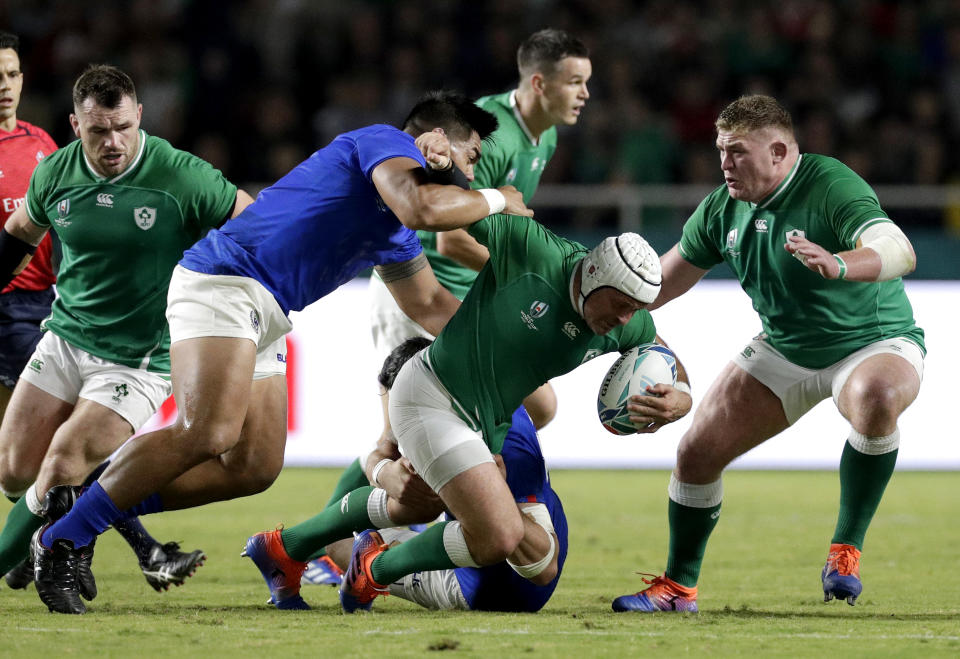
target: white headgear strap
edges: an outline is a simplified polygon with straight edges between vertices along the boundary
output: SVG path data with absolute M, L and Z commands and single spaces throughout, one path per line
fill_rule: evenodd
M 655 300 L 660 290 L 661 282 L 661 265 L 656 251 L 637 233 L 624 233 L 619 236 L 606 238 L 583 259 L 581 266 L 581 283 L 578 298 L 579 312 L 582 316 L 585 299 L 592 293 L 603 287 L 612 287 L 640 302 L 649 304 Z

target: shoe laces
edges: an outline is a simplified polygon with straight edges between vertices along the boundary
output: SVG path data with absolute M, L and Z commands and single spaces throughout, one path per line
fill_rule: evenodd
M 696 598 L 696 587 L 686 587 L 678 584 L 664 575 L 658 575 L 650 573 L 637 572 L 641 577 L 643 582 L 650 586 L 651 595 L 658 595 L 665 591 L 672 596 L 679 596 L 689 598 Z M 650 579 L 645 577 L 651 577 Z
M 843 545 L 833 545 L 828 556 L 828 562 L 831 568 L 835 568 L 839 575 L 844 576 L 852 575 L 859 576 L 859 561 L 861 552 L 851 545 Z

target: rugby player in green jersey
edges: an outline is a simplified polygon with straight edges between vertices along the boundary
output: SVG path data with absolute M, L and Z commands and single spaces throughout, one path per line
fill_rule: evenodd
M 731 267 L 759 314 L 763 330 L 722 371 L 699 406 L 691 427 L 679 443 L 677 463 L 669 485 L 670 546 L 665 574 L 654 578 L 646 590 L 614 600 L 616 611 L 696 611 L 697 582 L 708 538 L 719 517 L 722 497 L 721 472 L 731 461 L 785 429 L 822 400 L 830 396 L 852 427 L 840 459 L 840 511 L 822 575 L 824 600 L 842 599 L 853 605 L 861 592 L 859 562 L 865 534 L 895 466 L 899 442 L 898 417 L 916 399 L 922 378 L 925 349 L 922 330 L 916 326 L 901 278 L 915 269 L 915 254 L 907 237 L 886 215 L 869 185 L 841 162 L 825 156 L 799 153 L 789 113 L 772 97 L 755 95 L 742 97 L 723 110 L 716 122 L 717 142 L 725 182 L 699 205 L 684 227 L 680 242 L 662 257 L 664 286 L 652 308 L 661 306 L 690 289 L 709 269 L 723 260 Z
M 504 185 L 513 185 L 522 193 L 524 202 L 529 204 L 536 191 L 542 174 L 557 147 L 557 125 L 575 125 L 589 96 L 587 86 L 592 70 L 588 49 L 580 40 L 561 30 L 543 29 L 529 36 L 518 48 L 517 57 L 520 80 L 517 88 L 511 91 L 480 98 L 476 103 L 498 118 L 498 128 L 484 146 L 483 155 L 466 175 L 473 189 L 494 188 Z M 471 237 L 465 229 L 444 232 L 418 231 L 424 251 L 440 283 L 462 301 L 489 256 L 488 249 Z M 371 277 L 372 310 L 371 315 L 374 344 L 380 361 L 409 336 L 429 336 L 401 312 L 393 298 L 377 278 Z M 547 382 L 523 402 L 538 429 L 544 427 L 556 414 L 556 395 Z
M 500 450 L 514 410 L 527 395 L 552 377 L 567 373 L 598 355 L 657 340 L 654 324 L 646 308 L 660 291 L 660 263 L 653 249 L 635 233 L 608 238 L 591 251 L 557 236 L 529 218 L 498 216 L 483 219 L 469 228 L 470 234 L 489 249 L 490 257 L 460 307 L 431 346 L 408 361 L 396 377 L 389 403 L 389 418 L 401 452 L 457 520 L 437 523 L 406 543 L 387 549 L 372 532 L 359 535 L 341 587 L 341 603 L 347 612 L 366 607 L 394 581 L 410 572 L 494 564 L 510 556 L 535 520 L 521 514 L 491 456 Z M 678 363 L 678 385 L 658 385 L 647 390 L 658 396 L 634 396 L 628 406 L 639 432 L 653 432 L 688 413 L 692 403 L 684 368 Z M 513 569 L 529 580 L 536 578 L 552 561 L 555 546 L 543 553 L 514 558 Z M 379 503 L 388 523 L 397 504 L 388 497 Z
M 23 495 L 0 537 L 0 549 L 16 548 L 25 557 L 32 532 L 43 523 L 43 499 L 53 485 L 80 485 L 90 472 L 144 424 L 171 393 L 169 349 L 170 339 L 165 316 L 167 288 L 173 269 L 184 250 L 209 229 L 236 215 L 253 200 L 204 161 L 140 130 L 141 110 L 132 80 L 115 66 L 91 66 L 75 82 L 70 121 L 78 140 L 45 158 L 34 172 L 25 200 L 7 222 L 2 239 L 4 264 L 20 258 L 52 228 L 64 247 L 52 314 L 44 322 L 46 332 L 17 384 L 0 428 L 0 487 L 5 492 Z M 129 519 L 134 547 L 147 580 L 159 591 L 190 576 L 204 557 L 200 550 L 185 554 L 172 544 L 159 545 L 134 517 Z M 89 600 L 95 593 L 91 575 L 82 592 Z

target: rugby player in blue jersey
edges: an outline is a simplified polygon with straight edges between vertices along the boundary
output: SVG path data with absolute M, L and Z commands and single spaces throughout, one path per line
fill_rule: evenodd
M 496 118 L 459 94 L 435 91 L 417 103 L 400 129 L 379 124 L 342 134 L 261 193 L 244 212 L 188 249 L 173 274 L 168 295 L 167 316 L 171 333 L 171 378 L 180 416 L 174 424 L 128 443 L 67 515 L 39 530 L 34 545 L 37 566 L 58 577 L 39 585 L 51 610 L 70 612 L 77 586 L 68 565 L 111 523 L 131 509 L 140 514 L 185 508 L 257 493 L 269 487 L 282 467 L 286 434 L 285 334 L 293 328 L 287 315 L 325 296 L 366 268 L 374 265 L 405 313 L 436 335 L 460 303 L 438 283 L 422 253 L 415 229 L 440 231 L 466 226 L 492 213 L 533 216 L 514 187 L 464 191 L 440 171 L 452 162 L 468 174 L 480 156 L 483 141 L 497 126 Z

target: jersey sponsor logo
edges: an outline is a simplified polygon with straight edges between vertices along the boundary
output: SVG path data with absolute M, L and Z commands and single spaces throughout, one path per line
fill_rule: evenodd
M 742 350 L 741 354 L 744 359 L 749 359 L 755 354 L 755 350 L 749 346 L 747 346 Z
M 25 198 L 22 197 L 18 198 L 3 198 L 3 210 L 8 213 L 12 212 L 17 208 L 23 205 Z
M 42 369 L 45 363 L 40 359 L 36 358 L 32 358 L 29 363 L 29 368 L 35 372 L 39 373 Z
M 534 157 L 531 163 L 530 171 L 532 172 L 541 169 L 546 165 L 545 161 L 541 161 L 541 157 Z
M 286 363 L 286 356 L 282 353 L 278 353 L 276 354 L 278 362 L 282 363 Z
M 580 330 L 573 322 L 569 321 L 563 325 L 562 330 L 571 340 L 575 339 L 580 332 Z
M 768 218 L 755 218 L 755 228 L 756 232 L 760 233 L 764 233 L 768 232 Z
M 149 230 L 154 224 L 156 220 L 157 209 L 155 208 L 145 206 L 136 208 L 133 211 L 135 221 L 138 227 L 144 230 Z
M 531 305 L 529 312 L 531 317 L 535 319 L 543 316 L 547 312 L 549 308 L 549 304 L 541 301 L 534 301 Z
M 37 162 L 39 162 L 45 158 L 45 154 L 41 151 L 36 152 L 36 158 Z
M 597 349 L 591 349 L 587 350 L 582 359 L 581 364 L 585 363 L 597 357 L 602 354 L 603 354 L 601 350 Z
M 113 194 L 105 193 L 99 193 L 97 196 L 96 206 L 111 208 L 113 207 Z
M 721 509 L 719 509 L 710 514 L 710 518 L 714 520 L 718 519 L 721 513 Z
M 250 320 L 252 329 L 259 335 L 261 322 L 260 321 L 260 316 L 257 310 L 250 310 Z
M 126 383 L 122 383 L 114 386 L 114 395 L 110 398 L 116 403 L 120 403 L 122 399 L 129 395 L 128 385 Z
M 72 222 L 67 219 L 70 209 L 70 202 L 69 197 L 60 201 L 57 206 L 58 217 L 54 220 L 57 225 L 61 227 L 68 227 Z
M 736 249 L 738 234 L 738 229 L 734 228 L 728 232 L 726 240 L 726 247 L 725 251 L 731 256 L 738 257 L 741 253 Z
M 516 168 L 511 168 L 513 169 L 510 169 L 506 176 L 506 183 L 511 183 L 515 180 L 517 173 L 517 172 Z

